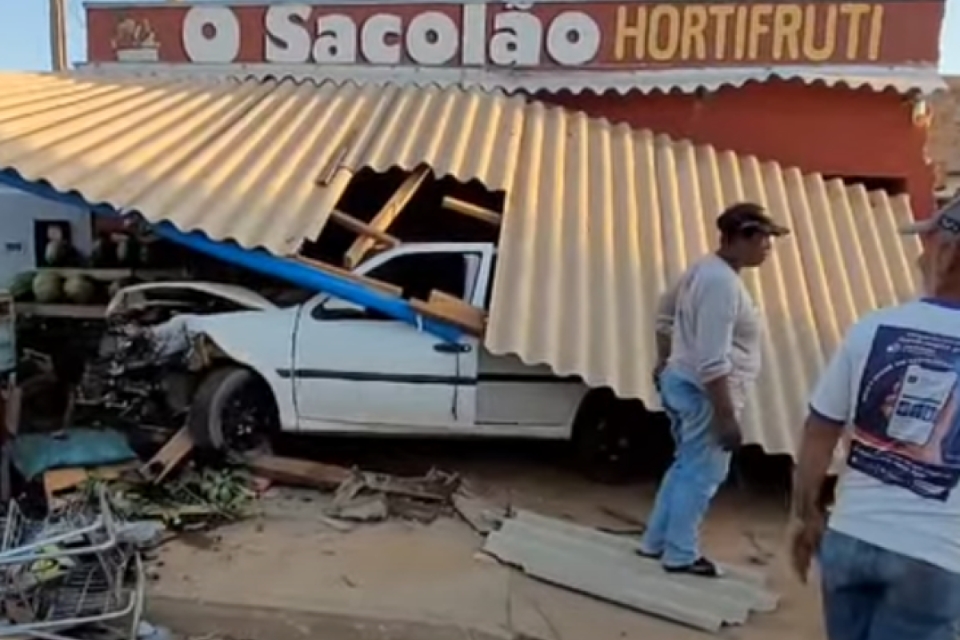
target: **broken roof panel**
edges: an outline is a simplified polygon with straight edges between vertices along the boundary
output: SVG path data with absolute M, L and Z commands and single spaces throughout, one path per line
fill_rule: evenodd
M 725 567 L 727 576 L 713 580 L 665 573 L 658 562 L 640 557 L 635 553 L 637 542 L 629 538 L 604 533 L 579 525 L 520 511 L 514 516 L 503 520 L 500 528 L 488 534 L 484 551 L 536 578 L 707 631 L 716 632 L 726 625 L 743 625 L 752 612 L 771 612 L 778 606 L 778 596 L 766 587 L 764 578 L 747 570 Z
M 638 397 L 658 407 L 650 373 L 655 363 L 654 312 L 661 292 L 716 243 L 715 217 L 723 208 L 741 200 L 754 200 L 767 206 L 775 218 L 794 229 L 792 235 L 778 242 L 768 263 L 743 275 L 765 318 L 764 369 L 744 417 L 745 442 L 761 445 L 769 453 L 794 454 L 811 387 L 848 326 L 866 312 L 911 298 L 919 292 L 918 240 L 897 236 L 896 227 L 912 218 L 906 196 L 891 197 L 767 162 L 608 124 L 579 115 L 561 115 L 538 104 L 528 107 L 519 173 L 507 200 L 485 345 L 495 353 L 517 353 L 526 363 L 548 363 L 557 373 L 582 375 L 592 387 L 608 386 L 624 397 Z
M 44 180 L 60 191 L 79 191 L 90 203 L 108 202 L 116 208 L 141 212 L 150 222 L 169 221 L 186 231 L 199 229 L 218 240 L 231 239 L 248 248 L 260 246 L 282 255 L 295 252 L 305 238 L 316 238 L 355 172 L 365 167 L 382 172 L 396 166 L 411 170 L 423 162 L 439 175 L 452 175 L 464 181 L 476 178 L 493 190 L 508 188 L 514 174 L 525 100 L 457 89 L 383 87 L 267 81 L 197 80 L 166 78 L 87 78 L 69 75 L 0 73 L 0 168 L 12 168 L 27 180 Z
M 745 418 L 746 440 L 774 453 L 794 453 L 810 386 L 847 326 L 866 311 L 912 297 L 918 286 L 914 265 L 920 244 L 896 236 L 895 227 L 911 217 L 906 197 L 892 197 L 704 146 L 695 146 L 543 104 L 476 90 L 246 81 L 161 78 L 104 78 L 31 74 L 0 74 L 0 169 L 125 210 L 138 211 L 148 218 L 287 256 L 320 231 L 355 172 L 427 165 L 436 173 L 507 192 L 498 265 L 486 341 L 491 352 L 516 354 L 529 363 L 548 363 L 557 373 L 578 375 L 594 386 L 610 386 L 620 395 L 657 404 L 649 373 L 654 363 L 653 315 L 658 295 L 689 263 L 711 249 L 715 233 L 713 219 L 724 206 L 745 198 L 761 202 L 794 231 L 762 269 L 746 274 L 747 282 L 766 318 L 765 370 Z

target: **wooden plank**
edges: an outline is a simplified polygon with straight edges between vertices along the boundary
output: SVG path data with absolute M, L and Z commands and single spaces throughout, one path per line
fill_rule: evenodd
M 54 469 L 45 472 L 43 476 L 44 490 L 49 505 L 59 493 L 78 487 L 89 479 L 115 480 L 125 473 L 136 468 L 136 463 L 124 463 L 120 464 L 89 468 L 82 468 L 78 467 Z
M 294 256 L 293 259 L 306 265 L 351 281 L 368 286 L 388 295 L 402 297 L 403 291 L 401 287 L 379 280 L 355 273 L 339 267 L 323 262 L 302 256 Z
M 449 196 L 445 196 L 442 200 L 442 206 L 446 209 L 498 226 L 502 223 L 502 215 L 490 209 Z
M 476 336 L 481 336 L 485 329 L 485 315 L 482 310 L 460 301 L 455 304 L 448 302 L 436 302 L 432 303 L 417 299 L 413 299 L 408 302 L 415 311 L 429 318 L 448 323 Z
M 468 303 L 458 297 L 450 295 L 442 291 L 434 289 L 430 293 L 428 299 L 430 306 L 443 312 L 461 318 L 463 322 L 473 330 L 477 327 L 482 334 L 486 324 L 486 314 L 484 310 Z
M 316 462 L 269 455 L 258 455 L 249 458 L 246 464 L 255 474 L 281 484 L 323 489 L 334 489 L 353 476 L 352 470 L 344 467 Z
M 361 220 L 348 214 L 335 210 L 330 213 L 330 218 L 347 229 L 363 236 L 367 236 L 391 247 L 397 246 L 402 242 L 397 238 L 384 232 L 377 230 Z
M 140 474 L 156 485 L 168 476 L 170 472 L 180 464 L 194 448 L 194 443 L 188 429 L 185 425 L 147 462 L 140 469 Z
M 22 303 L 17 305 L 17 315 L 22 316 L 101 320 L 105 318 L 106 307 L 101 305 L 86 305 L 57 303 L 53 304 L 33 303 Z
M 410 201 L 429 174 L 429 167 L 422 166 L 406 178 L 380 210 L 369 223 L 370 228 L 383 232 L 387 231 Z M 362 236 L 357 238 L 347 251 L 344 258 L 344 265 L 349 269 L 354 269 L 375 246 L 377 240 L 369 236 Z

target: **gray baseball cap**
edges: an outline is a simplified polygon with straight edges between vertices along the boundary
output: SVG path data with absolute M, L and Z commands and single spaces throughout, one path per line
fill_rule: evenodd
M 940 209 L 929 218 L 908 224 L 900 228 L 900 233 L 906 235 L 927 234 L 933 232 L 941 232 L 960 237 L 960 198 L 957 198 Z

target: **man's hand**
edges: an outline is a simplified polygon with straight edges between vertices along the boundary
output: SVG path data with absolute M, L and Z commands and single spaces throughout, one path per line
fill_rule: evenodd
M 825 518 L 821 515 L 806 521 L 801 521 L 793 517 L 789 526 L 789 539 L 791 564 L 796 576 L 801 583 L 806 584 L 811 563 L 819 547 L 825 528 Z
M 738 420 L 732 415 L 730 416 L 718 416 L 714 421 L 714 427 L 716 435 L 721 446 L 724 450 L 733 451 L 739 448 L 742 444 L 742 432 Z
M 655 366 L 652 372 L 652 377 L 655 388 L 659 389 L 660 385 L 659 381 L 660 377 L 664 370 L 666 366 L 666 360 L 659 360 Z

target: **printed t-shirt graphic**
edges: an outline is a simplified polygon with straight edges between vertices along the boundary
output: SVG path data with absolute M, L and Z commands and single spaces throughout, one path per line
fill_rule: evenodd
M 960 338 L 899 327 L 879 326 L 876 331 L 864 368 L 857 397 L 853 435 L 848 462 L 850 467 L 884 483 L 901 487 L 925 498 L 946 501 L 960 480 L 960 438 L 957 433 L 960 422 L 958 386 L 960 379 Z

